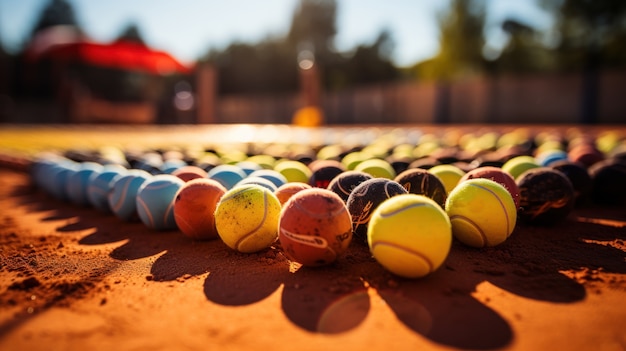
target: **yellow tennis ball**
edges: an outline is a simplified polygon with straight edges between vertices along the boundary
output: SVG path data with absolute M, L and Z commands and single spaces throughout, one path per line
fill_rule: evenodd
M 448 194 L 454 189 L 459 182 L 461 178 L 465 175 L 465 172 L 459 168 L 453 165 L 449 164 L 441 164 L 430 168 L 428 171 L 437 176 L 442 182 Z
M 373 257 L 387 270 L 399 276 L 410 278 L 417 278 L 425 276 L 439 268 L 448 256 L 452 242 L 451 223 L 443 209 L 433 200 L 423 195 L 411 194 L 402 194 L 390 198 L 381 203 L 372 214 L 368 227 L 367 236 L 368 244 Z
M 247 253 L 257 252 L 270 246 L 277 238 L 277 231 L 281 205 L 277 197 L 267 188 L 254 184 L 247 184 L 234 187 L 225 193 L 217 204 L 215 212 L 215 225 L 219 236 L 227 246 L 240 252 Z
M 461 182 L 449 195 L 446 201 L 445 208 L 452 225 L 452 232 L 455 238 L 467 245 L 475 247 L 495 246 L 505 241 L 511 234 L 515 228 L 517 217 L 517 210 L 512 195 L 500 184 L 487 178 L 476 178 Z

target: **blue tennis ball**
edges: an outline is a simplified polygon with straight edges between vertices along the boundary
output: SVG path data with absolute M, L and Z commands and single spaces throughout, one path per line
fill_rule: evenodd
M 247 176 L 245 172 L 241 168 L 234 165 L 227 164 L 223 164 L 215 167 L 210 170 L 207 175 L 208 179 L 213 179 L 217 181 L 227 189 L 231 189 L 233 187 Z
M 278 187 L 268 179 L 257 176 L 248 176 L 238 183 L 235 185 L 238 186 L 248 184 L 254 184 L 259 185 L 273 192 L 275 192 L 276 191 Z
M 141 221 L 150 229 L 161 230 L 172 230 L 177 228 L 174 216 L 173 206 L 175 197 L 178 191 L 185 183 L 183 180 L 173 175 L 165 174 L 153 176 L 139 188 L 136 199 L 137 212 Z
M 284 184 L 288 182 L 287 181 L 286 177 L 279 172 L 274 170 L 266 169 L 261 169 L 263 170 L 259 170 L 255 171 L 248 176 L 253 177 L 259 177 L 264 178 L 270 181 L 277 187 L 279 187 Z
M 89 180 L 92 175 L 98 174 L 103 170 L 103 166 L 94 162 L 83 162 L 75 173 L 73 173 L 68 177 L 66 185 L 66 190 L 68 197 L 72 203 L 82 206 L 89 206 L 90 204 L 87 193 L 87 188 L 89 184 Z
M 134 169 L 136 170 L 131 170 L 125 175 L 114 181 L 113 185 L 108 197 L 109 209 L 119 218 L 125 221 L 130 221 L 137 218 L 137 212 L 136 199 L 138 190 L 144 182 L 153 177 L 151 174 L 146 171 Z
M 50 191 L 49 192 L 56 198 L 63 201 L 69 201 L 69 196 L 66 190 L 67 188 L 67 183 L 69 176 L 79 170 L 80 164 L 73 161 L 69 161 L 64 162 L 60 162 L 57 166 L 53 168 L 49 176 L 51 185 Z
M 235 165 L 240 168 L 248 175 L 255 171 L 263 169 L 259 164 L 251 161 L 241 161 L 235 164 Z
M 95 208 L 103 212 L 111 212 L 108 200 L 108 196 L 116 180 L 127 173 L 127 169 L 119 165 L 110 164 L 104 166 L 102 172 L 97 174 L 93 174 L 89 180 L 89 184 L 87 190 L 87 196 L 91 205 Z

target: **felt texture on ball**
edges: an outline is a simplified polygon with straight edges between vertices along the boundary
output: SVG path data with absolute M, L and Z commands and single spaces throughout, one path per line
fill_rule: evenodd
M 180 178 L 184 181 L 187 182 L 193 179 L 202 178 L 207 178 L 208 174 L 205 170 L 197 166 L 191 165 L 185 165 L 174 170 L 171 174 Z
M 288 182 L 288 180 L 279 172 L 272 169 L 261 169 L 263 170 L 258 170 L 251 173 L 248 177 L 258 177 L 266 179 L 273 183 L 276 187 L 276 188 Z
M 403 186 L 407 191 L 409 193 L 426 196 L 432 199 L 444 209 L 447 193 L 444 185 L 439 178 L 425 169 L 419 168 L 410 168 L 397 175 L 394 180 Z
M 359 171 L 370 174 L 372 177 L 379 178 L 394 179 L 396 175 L 395 169 L 391 165 L 390 163 L 385 160 L 376 158 L 373 158 L 362 161 L 353 170 Z
M 563 160 L 559 161 L 556 161 L 550 164 L 549 167 L 562 172 L 571 182 L 574 189 L 575 201 L 575 206 L 581 206 L 589 202 L 591 198 L 591 194 L 593 186 L 593 181 L 588 169 L 583 164 L 567 160 Z M 612 193 L 612 190 L 608 191 Z
M 233 187 L 239 182 L 244 179 L 247 175 L 242 169 L 234 165 L 227 164 L 223 164 L 215 167 L 208 171 L 207 176 L 210 179 L 216 180 L 223 186 L 227 189 L 231 189 Z
M 235 186 L 237 186 L 249 184 L 256 184 L 268 189 L 269 190 L 273 192 L 275 192 L 276 191 L 278 187 L 271 181 L 266 178 L 265 178 L 258 176 L 250 175 L 245 178 L 236 184 Z
M 173 230 L 177 228 L 173 211 L 174 200 L 178 191 L 185 183 L 181 178 L 168 174 L 160 174 L 152 177 L 142 184 L 137 193 L 136 200 L 137 212 L 140 219 L 148 228 L 155 230 Z
M 134 170 L 129 170 L 127 174 L 122 176 L 113 183 L 112 188 L 108 196 L 109 207 L 116 217 L 117 217 L 124 221 L 130 221 L 138 219 L 136 200 L 138 190 L 149 178 L 153 177 L 151 174 L 143 170 L 133 169 Z
M 373 178 L 370 174 L 360 171 L 353 171 L 346 171 L 340 174 L 331 181 L 328 186 L 327 189 L 334 192 L 346 203 L 350 194 L 354 189 L 358 185 L 365 181 Z
M 384 201 L 394 196 L 408 193 L 404 187 L 395 181 L 384 178 L 373 178 L 363 182 L 356 186 L 349 196 L 346 205 L 351 216 L 353 225 L 353 231 L 355 239 L 363 243 L 367 242 L 367 229 L 371 215 L 376 208 Z
M 592 179 L 592 198 L 595 203 L 606 205 L 614 205 L 618 206 L 626 204 L 626 162 L 619 159 L 610 159 L 598 162 L 589 168 L 590 175 Z
M 306 165 L 300 161 L 292 160 L 284 160 L 279 162 L 275 165 L 274 170 L 278 172 L 284 176 L 288 182 L 295 182 L 308 183 L 310 176 L 311 178 L 312 173 L 311 169 Z
M 281 186 L 276 189 L 275 194 L 279 200 L 282 206 L 294 195 L 299 192 L 303 190 L 313 188 L 309 184 L 300 182 L 289 182 Z
M 94 174 L 90 177 L 87 189 L 87 196 L 91 205 L 96 209 L 106 213 L 112 212 L 108 201 L 108 197 L 116 180 L 127 173 L 127 169 L 118 165 L 105 165 L 101 173 Z
M 278 198 L 268 189 L 256 184 L 248 184 L 235 187 L 227 191 L 221 198 L 217 205 L 215 212 L 215 222 L 218 234 L 224 243 L 232 249 L 244 253 L 253 253 L 267 248 L 273 244 L 277 237 L 278 222 L 281 208 Z
M 68 177 L 66 184 L 66 192 L 69 198 L 74 204 L 82 206 L 90 206 L 90 202 L 87 193 L 90 178 L 95 174 L 99 174 L 102 170 L 103 166 L 94 162 L 83 162 L 79 167 L 79 169 Z
M 452 237 L 451 223 L 446 213 L 435 201 L 423 195 L 411 194 L 402 194 L 389 199 L 384 202 L 373 212 L 367 232 L 367 241 L 370 251 L 375 259 L 387 270 L 399 276 L 410 278 L 417 278 L 425 276 L 438 269 L 448 256 L 451 247 Z
M 330 190 L 318 188 L 313 188 L 300 191 L 291 197 L 284 205 L 280 215 L 279 228 L 279 240 L 286 256 L 291 260 L 306 266 L 322 266 L 333 262 L 346 251 L 352 239 L 352 224 L 350 214 L 341 198 Z
M 320 188 L 327 189 L 329 183 L 337 176 L 347 170 L 344 165 L 338 161 L 334 160 L 319 160 L 315 162 L 312 162 L 309 166 L 312 172 L 311 176 L 309 180 L 309 186 Z
M 504 242 L 512 233 L 515 227 L 517 219 L 517 208 L 510 193 L 503 185 L 486 178 L 475 178 L 462 182 L 450 193 L 446 202 L 445 210 L 449 217 L 452 225 L 452 232 L 455 238 L 466 245 L 479 248 L 495 246 Z
M 70 199 L 67 193 L 67 181 L 71 174 L 75 173 L 80 167 L 78 163 L 69 160 L 65 162 L 60 162 L 55 166 L 50 169 L 49 177 L 51 186 L 48 190 L 54 197 L 60 200 L 67 201 Z
M 519 216 L 522 221 L 530 223 L 550 225 L 558 222 L 566 218 L 572 210 L 575 203 L 575 194 L 573 186 L 570 180 L 561 172 L 552 168 L 542 167 L 530 169 L 519 176 L 516 182 L 520 191 L 520 205 Z
M 500 168 L 492 166 L 485 166 L 476 168 L 468 172 L 461 178 L 460 182 L 462 182 L 471 179 L 480 178 L 484 178 L 492 180 L 504 186 L 509 192 L 513 198 L 517 209 L 518 207 L 519 209 L 520 201 L 519 189 L 516 182 L 510 174 L 505 172 Z
M 527 170 L 540 167 L 536 160 L 531 156 L 525 155 L 514 157 L 505 162 L 502 166 L 502 170 L 510 174 L 516 181 L 519 176 Z
M 454 189 L 461 179 L 466 173 L 458 167 L 450 164 L 440 164 L 442 165 L 437 165 L 429 169 L 429 172 L 433 174 L 439 178 L 443 184 L 448 194 Z
M 174 215 L 175 221 L 180 231 L 188 237 L 200 240 L 208 240 L 218 238 L 218 235 L 215 223 L 215 212 L 218 202 L 227 190 L 218 182 L 212 179 L 200 178 L 191 180 L 180 188 L 174 202 Z

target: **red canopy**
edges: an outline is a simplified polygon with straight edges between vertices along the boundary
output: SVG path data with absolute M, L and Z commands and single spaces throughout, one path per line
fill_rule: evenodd
M 154 50 L 140 43 L 120 40 L 109 44 L 105 44 L 83 41 L 65 44 L 55 45 L 47 50 L 42 55 L 66 60 L 70 61 L 75 60 L 95 65 L 134 71 L 142 71 L 154 74 L 188 73 L 191 69 L 166 52 Z

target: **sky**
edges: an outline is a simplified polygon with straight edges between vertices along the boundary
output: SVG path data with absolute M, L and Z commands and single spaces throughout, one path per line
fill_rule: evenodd
M 168 51 L 183 62 L 190 63 L 204 54 L 211 48 L 223 48 L 233 41 L 254 43 L 270 36 L 281 36 L 287 34 L 298 0 L 108 0 L 67 0 L 73 7 L 78 21 L 89 37 L 95 41 L 106 42 L 113 41 L 128 24 L 136 23 L 146 43 L 156 49 Z M 347 52 L 361 44 L 371 44 L 382 29 L 390 29 L 395 44 L 393 59 L 398 66 L 408 66 L 436 55 L 438 48 L 438 32 L 437 15 L 446 9 L 450 0 L 337 0 L 337 34 L 334 45 L 340 52 Z M 0 44 L 10 52 L 17 52 L 28 37 L 40 13 L 50 0 L 0 0 Z M 551 17 L 535 5 L 537 0 L 487 0 L 487 17 L 488 39 L 489 45 L 497 49 L 506 44 L 507 37 L 499 28 L 499 24 L 510 16 L 540 29 L 547 29 L 551 24 Z

